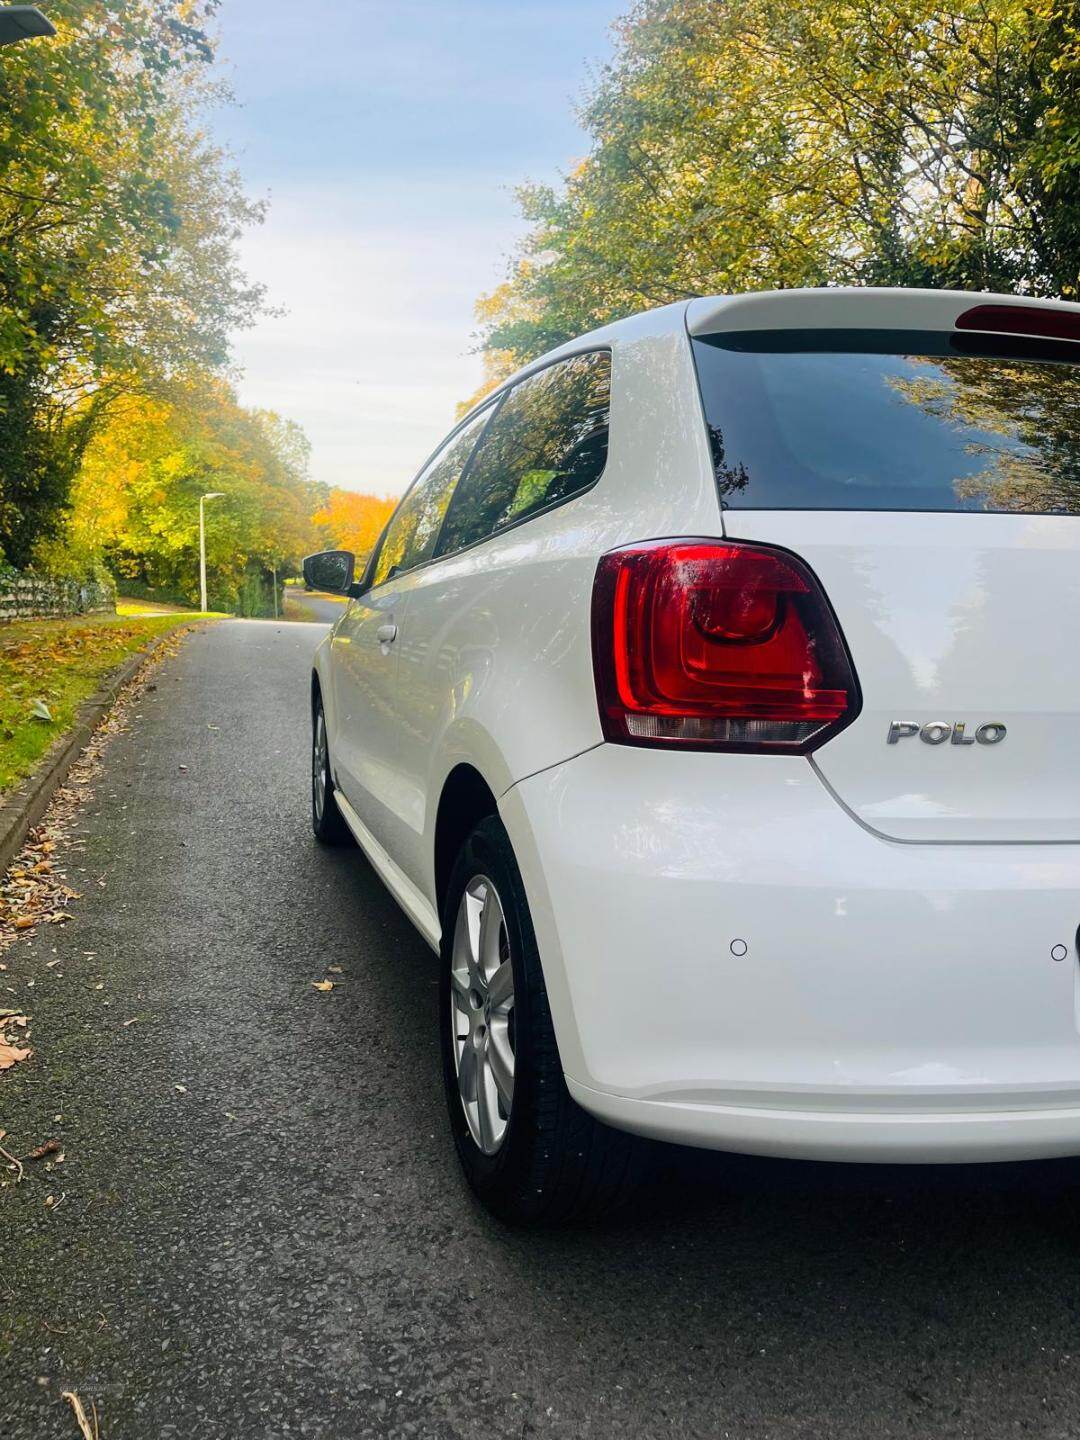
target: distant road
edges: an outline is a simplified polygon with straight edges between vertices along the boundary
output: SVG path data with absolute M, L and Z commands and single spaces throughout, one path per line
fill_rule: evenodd
M 304 618 L 332 625 L 341 615 L 345 606 L 345 601 L 328 597 L 315 593 L 309 593 L 299 589 L 291 589 L 286 592 L 287 600 L 292 602 L 306 612 Z

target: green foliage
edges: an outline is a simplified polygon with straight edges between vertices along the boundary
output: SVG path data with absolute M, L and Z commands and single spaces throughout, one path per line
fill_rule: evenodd
M 24 565 L 36 540 L 56 532 L 83 450 L 114 397 L 222 366 L 228 357 L 228 333 L 251 320 L 262 298 L 237 269 L 233 246 L 243 226 L 259 218 L 259 207 L 248 204 L 226 159 L 204 136 L 201 112 L 215 94 L 208 66 L 214 55 L 204 28 L 218 0 L 126 0 L 122 6 L 91 0 L 54 0 L 48 11 L 59 32 L 55 40 L 11 47 L 0 55 L 0 547 L 16 562 Z
M 31 360 L 18 375 L 0 372 L 0 553 L 19 566 L 27 565 L 37 540 L 54 537 L 62 522 L 63 512 L 77 468 L 84 427 L 77 423 L 57 423 L 50 413 L 52 397 L 48 381 L 38 361 Z
M 242 409 L 224 383 L 205 382 L 173 387 L 168 398 L 130 397 L 117 404 L 89 447 L 73 493 L 74 509 L 63 543 L 76 553 L 104 554 L 124 593 L 153 595 L 194 604 L 198 599 L 199 501 L 204 494 L 223 491 L 223 498 L 206 504 L 207 558 L 211 608 L 250 614 L 272 613 L 271 570 L 294 574 L 301 557 L 319 545 L 311 518 L 319 494 L 306 475 L 310 449 L 301 429 L 272 413 Z
M 530 231 L 508 282 L 478 306 L 487 351 L 501 373 L 571 336 L 636 310 L 704 293 L 845 283 L 948 286 L 1080 297 L 1080 4 L 1075 0 L 958 0 L 947 9 L 927 0 L 643 0 L 618 27 L 619 50 L 582 111 L 590 153 L 559 188 L 526 185 L 518 194 Z

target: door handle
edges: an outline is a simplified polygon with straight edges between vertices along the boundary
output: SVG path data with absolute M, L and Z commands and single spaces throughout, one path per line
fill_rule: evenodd
M 380 645 L 388 646 L 396 640 L 398 633 L 398 627 L 394 624 L 385 624 L 377 629 L 377 639 Z

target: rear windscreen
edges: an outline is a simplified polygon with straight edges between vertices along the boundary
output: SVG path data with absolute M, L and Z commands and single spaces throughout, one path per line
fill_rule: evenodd
M 1007 512 L 1080 514 L 1080 365 L 1074 362 L 1080 345 L 973 335 L 858 330 L 743 333 L 694 338 L 694 346 L 720 495 L 725 508 Z

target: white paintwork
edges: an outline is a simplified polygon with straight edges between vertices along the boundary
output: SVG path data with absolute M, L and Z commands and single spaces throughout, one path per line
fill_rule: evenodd
M 438 952 L 441 936 L 441 929 L 437 915 L 430 902 L 420 893 L 363 823 L 347 799 L 339 792 L 336 798 L 336 803 L 352 834 L 374 868 L 409 918 L 432 948 Z
M 701 335 L 720 332 L 779 329 L 866 328 L 930 330 L 951 329 L 960 314 L 979 305 L 997 303 L 1056 311 L 1068 310 L 1080 315 L 1080 305 L 1048 300 L 941 290 L 842 287 L 763 292 L 696 300 L 688 303 L 686 321 L 690 334 Z
M 890 1160 L 961 1160 L 1080 1153 L 1080 766 L 1080 669 L 1073 658 L 1080 586 L 1080 519 L 1059 516 L 720 511 L 687 331 L 814 326 L 948 328 L 963 309 L 1001 297 L 902 291 L 809 291 L 692 302 L 614 325 L 563 350 L 613 350 L 612 440 L 608 469 L 592 492 L 463 553 L 416 569 L 354 603 L 317 656 L 335 770 L 349 827 L 431 945 L 439 942 L 434 866 L 435 822 L 446 777 L 461 763 L 479 772 L 497 798 L 529 895 L 566 1077 L 579 1103 L 617 1126 L 690 1143 L 774 1154 Z M 615 546 L 656 537 L 726 535 L 788 546 L 817 572 L 844 628 L 864 696 L 860 718 L 812 757 L 677 753 L 602 744 L 592 670 L 589 605 L 598 556 Z M 1008 723 L 1008 742 L 992 748 L 885 744 L 892 719 Z M 392 644 L 379 644 L 380 627 L 397 626 Z
M 399 581 L 394 581 L 351 603 L 330 634 L 329 645 L 333 662 L 327 669 L 323 695 L 330 694 L 327 710 L 328 733 L 333 737 L 332 752 L 336 783 L 368 830 L 383 844 L 394 845 L 393 817 L 398 786 L 394 758 L 399 728 L 396 700 L 400 651 L 396 644 L 386 644 L 379 636 L 384 626 L 396 624 L 401 614 L 403 598 Z
M 584 1089 L 587 1107 L 627 1127 L 730 1148 L 805 1154 L 890 1158 L 968 1158 L 961 1131 L 921 1151 L 895 1152 L 904 1114 L 1011 1113 L 993 1132 L 1001 1153 L 1030 1153 L 1025 1110 L 1073 1109 L 1072 1148 L 1080 1152 L 1080 991 L 1074 938 L 1080 914 L 1080 846 L 933 846 L 888 842 L 853 823 L 802 758 L 663 753 L 606 745 L 515 786 L 500 805 L 529 892 L 567 1078 Z M 1051 958 L 1057 945 L 1066 946 L 1067 961 Z
M 1077 618 L 1080 614 L 1080 517 L 868 512 L 775 512 L 732 510 L 725 515 L 728 536 L 768 541 L 797 551 L 816 572 L 841 620 L 864 696 L 860 717 L 813 758 L 824 779 L 862 822 L 884 835 L 907 841 L 1080 842 L 1080 666 L 1077 662 Z M 1008 728 L 1007 742 L 992 746 L 927 745 L 914 738 L 885 744 L 893 720 L 964 722 L 969 736 L 984 722 L 1003 722 Z

